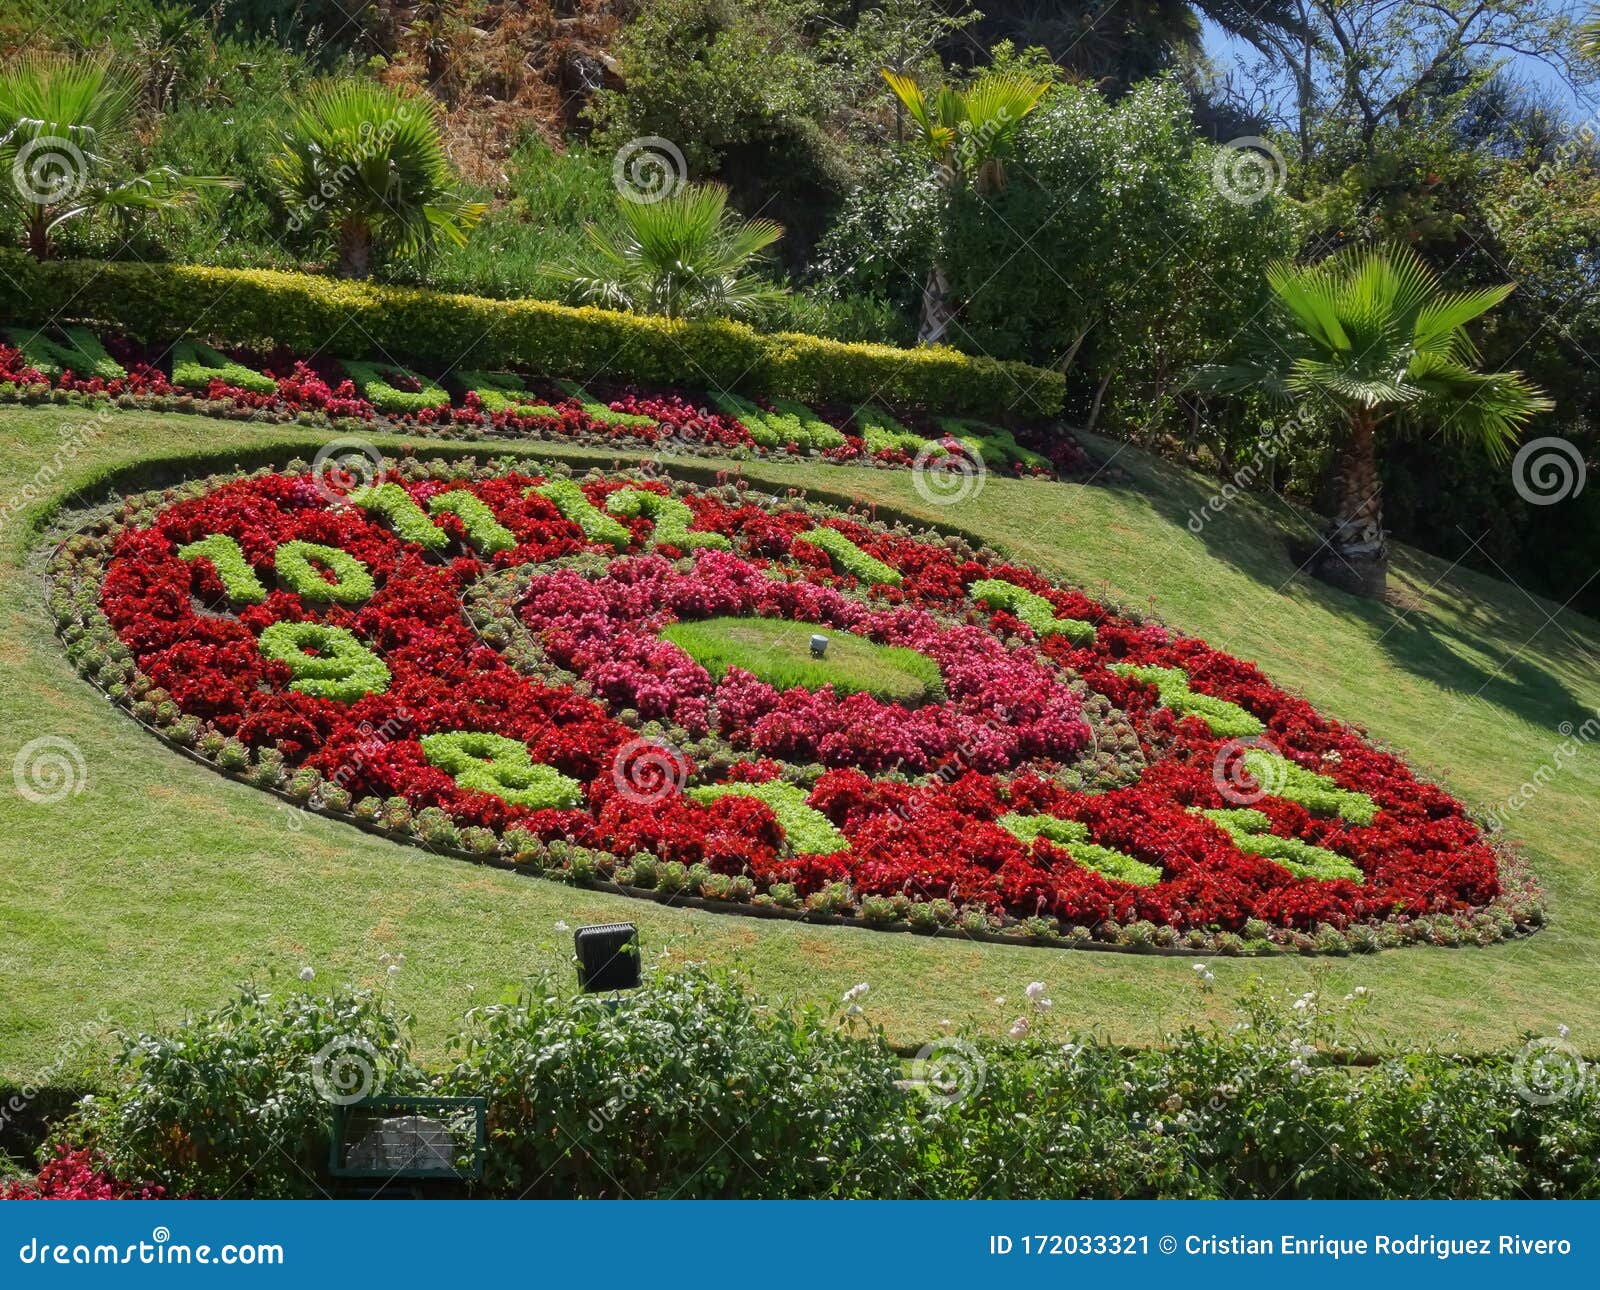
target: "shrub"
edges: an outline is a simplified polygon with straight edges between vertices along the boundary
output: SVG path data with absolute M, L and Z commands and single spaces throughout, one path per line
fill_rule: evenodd
M 613 1006 L 592 997 L 571 998 L 546 981 L 515 1002 L 478 1009 L 455 1044 L 461 1058 L 443 1078 L 441 1091 L 469 1096 L 493 1090 L 489 1124 L 488 1186 L 509 1195 L 610 1197 L 847 1196 L 891 1191 L 906 1132 L 898 1059 L 877 1034 L 861 1040 L 839 1032 L 818 1012 L 766 1007 L 734 980 L 697 969 L 669 975 L 651 973 L 644 989 L 629 993 Z M 707 1127 L 720 1124 L 738 1131 L 724 1137 Z
M 230 1003 L 165 1030 L 128 1039 L 119 1064 L 118 1085 L 109 1096 L 85 1102 L 69 1129 L 71 1135 L 105 1156 L 113 1172 L 126 1176 L 156 1175 L 172 1194 L 209 1196 L 244 1195 L 262 1198 L 317 1196 L 324 1190 L 335 1102 L 367 1094 L 415 1092 L 423 1083 L 409 1056 L 409 1021 L 382 997 L 366 990 L 344 990 L 325 998 L 298 990 L 281 997 L 250 984 Z
M 191 334 L 195 299 L 227 298 L 227 333 L 210 339 L 265 351 L 277 346 L 358 359 L 378 350 L 424 364 L 491 368 L 519 365 L 547 374 L 607 375 L 640 383 L 709 385 L 823 403 L 880 399 L 888 405 L 947 413 L 984 412 L 1013 408 L 1049 414 L 1060 408 L 1065 388 L 1061 374 L 962 354 L 939 346 L 907 350 L 884 345 L 845 343 L 791 333 L 762 334 L 730 321 L 682 322 L 530 300 L 504 301 L 269 271 L 83 260 L 34 261 L 19 252 L 0 250 L 0 316 L 14 323 L 82 319 L 114 324 L 138 340 L 168 342 Z

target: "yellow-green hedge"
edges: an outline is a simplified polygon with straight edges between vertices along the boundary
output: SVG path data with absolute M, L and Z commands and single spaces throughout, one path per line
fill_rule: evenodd
M 532 300 L 506 301 L 271 271 L 75 260 L 38 263 L 18 252 L 0 251 L 0 321 L 37 324 L 69 321 L 97 324 L 144 341 L 166 343 L 188 335 L 208 342 L 262 348 L 280 344 L 294 350 L 362 360 L 379 354 L 433 368 L 491 368 L 518 364 L 545 375 L 744 391 L 811 402 L 856 403 L 870 399 L 892 406 L 940 412 L 1046 414 L 1060 410 L 1064 393 L 1062 374 L 1021 364 L 967 356 L 943 347 L 908 350 L 880 345 L 846 343 L 797 334 L 761 334 L 739 323 L 683 322 Z

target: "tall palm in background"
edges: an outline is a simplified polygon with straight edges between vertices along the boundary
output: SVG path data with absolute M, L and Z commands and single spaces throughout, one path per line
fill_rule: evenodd
M 965 88 L 942 86 L 929 98 L 911 76 L 883 68 L 882 75 L 911 118 L 923 148 L 933 162 L 951 202 L 967 189 L 986 195 L 1003 191 L 1006 185 L 1005 159 L 1009 156 L 1022 120 L 1038 106 L 1050 84 L 1013 69 L 987 73 Z M 945 268 L 937 251 L 923 291 L 920 343 L 936 344 L 944 338 L 954 315 Z
M 783 290 L 751 273 L 755 259 L 783 235 L 783 227 L 768 219 L 743 220 L 727 209 L 727 189 L 719 184 L 685 184 L 657 202 L 641 202 L 618 198 L 622 224 L 614 230 L 585 225 L 591 251 L 584 261 L 563 271 L 573 302 L 671 317 L 721 317 L 756 320 L 783 300 Z
M 1478 369 L 1479 353 L 1464 328 L 1503 302 L 1512 289 L 1509 285 L 1456 293 L 1443 291 L 1433 270 L 1408 248 L 1350 248 L 1310 266 L 1279 262 L 1267 272 L 1282 330 L 1259 336 L 1253 352 L 1238 364 L 1203 368 L 1190 378 L 1196 387 L 1224 392 L 1259 388 L 1282 402 L 1310 404 L 1311 415 L 1331 410 L 1339 423 L 1332 472 L 1333 516 L 1314 570 L 1327 581 L 1361 595 L 1384 595 L 1388 563 L 1377 455 L 1378 434 L 1414 433 L 1430 428 L 1480 449 L 1495 462 L 1504 460 L 1524 423 L 1554 404 L 1518 372 L 1487 373 Z
M 123 216 L 140 211 L 167 212 L 192 200 L 199 189 L 234 187 L 233 181 L 224 177 L 184 175 L 169 167 L 128 174 L 139 110 L 136 81 L 107 59 L 34 52 L 17 57 L 0 69 L 0 201 L 18 211 L 26 232 L 30 252 L 41 261 L 53 253 L 52 235 L 66 222 L 100 212 Z
M 269 160 L 269 171 L 290 214 L 290 231 L 306 226 L 332 226 L 338 237 L 338 272 L 346 278 L 367 278 L 375 255 L 402 258 L 426 254 L 442 242 L 463 246 L 487 207 L 461 194 L 443 148 L 437 103 L 424 92 L 393 89 L 370 81 L 346 78 L 313 83 L 282 138 L 282 149 Z

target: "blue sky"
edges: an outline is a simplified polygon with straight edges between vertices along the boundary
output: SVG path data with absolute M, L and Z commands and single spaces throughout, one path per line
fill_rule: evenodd
M 1581 97 L 1574 94 L 1568 85 L 1543 62 L 1531 59 L 1520 59 L 1514 67 L 1517 74 L 1531 83 L 1549 90 L 1557 102 L 1565 106 L 1569 114 L 1574 120 L 1600 115 L 1600 101 L 1593 92 Z M 1241 56 L 1248 63 L 1256 57 L 1253 47 L 1231 36 L 1207 20 L 1203 22 L 1205 50 L 1219 71 L 1223 72 Z

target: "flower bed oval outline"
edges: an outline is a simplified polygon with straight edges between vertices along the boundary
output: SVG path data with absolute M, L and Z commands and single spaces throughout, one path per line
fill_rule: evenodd
M 1094 783 L 1068 788 L 1027 766 L 1006 766 L 997 776 L 964 766 L 951 776 L 948 762 L 868 775 L 841 763 L 819 772 L 778 766 L 748 741 L 685 788 L 693 790 L 746 784 L 750 788 L 713 794 L 683 810 L 716 815 L 727 831 L 763 835 L 769 848 L 760 863 L 737 868 L 725 854 L 639 860 L 644 850 L 620 842 L 636 822 L 625 813 L 591 817 L 606 834 L 554 836 L 542 829 L 537 845 L 506 833 L 504 816 L 415 809 L 399 820 L 327 782 L 293 774 L 301 759 L 292 751 L 286 762 L 216 740 L 194 718 L 133 666 L 127 647 L 107 649 L 107 623 L 93 621 L 99 600 L 85 601 L 84 578 L 122 523 L 71 539 L 58 548 L 52 606 L 73 660 L 117 702 L 170 743 L 206 762 L 319 811 L 441 851 L 672 903 L 926 932 L 1088 947 L 1166 950 L 1174 953 L 1367 950 L 1408 943 L 1482 943 L 1531 930 L 1543 920 L 1535 889 L 1513 857 L 1496 854 L 1457 801 L 1415 779 L 1398 759 L 1365 743 L 1349 728 L 1316 716 L 1309 706 L 1269 685 L 1254 668 L 1127 612 L 1116 612 L 989 554 L 981 556 L 965 540 L 927 530 L 916 536 L 848 516 L 832 508 L 796 502 L 755 506 L 739 487 L 698 487 L 650 473 L 612 471 L 601 484 L 591 471 L 587 496 L 603 504 L 612 490 L 654 491 L 696 504 L 701 514 L 741 514 L 740 546 L 755 560 L 763 542 L 781 547 L 786 533 L 791 557 L 800 529 L 827 528 L 908 566 L 909 586 L 870 589 L 842 573 L 837 556 L 803 543 L 799 587 L 806 594 L 836 593 L 865 613 L 941 586 L 923 598 L 947 622 L 986 620 L 990 634 L 1013 650 L 1075 661 L 1093 677 L 1086 693 L 1124 700 L 1126 709 L 1105 705 L 1137 726 L 1138 754 L 1148 763 L 1129 784 L 1129 766 L 1090 760 L 1085 767 L 1111 787 L 1089 793 Z M 1152 899 L 1176 890 L 1172 852 L 1152 852 L 1134 826 L 1168 834 L 1181 847 L 1202 836 L 1239 874 L 1259 874 L 1263 864 L 1283 873 L 1280 861 L 1235 845 L 1279 847 L 1286 840 L 1309 849 L 1303 854 L 1351 852 L 1382 878 L 1382 861 L 1347 844 L 1352 839 L 1394 838 L 1413 861 L 1421 838 L 1438 861 L 1441 831 L 1476 848 L 1481 899 L 1439 900 L 1437 890 L 1398 917 L 1374 919 L 1369 903 L 1343 911 L 1323 900 L 1296 921 L 1268 922 L 1254 910 L 1211 917 L 1175 906 L 1165 922 Z M 1000 897 L 988 902 L 936 875 L 902 876 L 897 891 L 885 886 L 894 873 L 834 867 L 778 868 L 785 835 L 773 800 L 794 797 L 785 784 L 802 791 L 805 807 L 850 836 L 850 851 L 889 857 L 913 842 L 916 830 L 945 839 L 952 820 L 1006 852 L 992 869 Z M 461 462 L 420 463 L 409 459 L 401 464 L 413 494 L 424 499 L 449 491 L 446 476 L 505 504 L 505 472 Z M 1229 692 L 1270 715 L 1260 736 L 1222 740 L 1201 717 L 1177 715 L 1170 703 L 1203 702 L 1206 690 Z M 655 522 L 641 515 L 632 521 L 631 546 L 624 560 L 593 539 L 572 546 L 562 558 L 600 568 L 646 562 L 658 576 L 692 558 L 669 546 L 663 554 L 644 554 Z M 1096 623 L 1095 640 L 1076 644 L 1061 632 L 1039 633 L 1039 603 L 1013 599 L 1008 611 L 974 603 L 965 591 L 978 582 L 1001 582 L 1053 605 L 1061 622 Z M 1210 796 L 1231 784 L 1256 792 L 1263 785 L 1238 763 L 1252 757 L 1258 775 L 1308 774 L 1312 798 L 1329 789 L 1336 798 L 1313 811 L 1268 795 L 1244 802 Z M 1099 667 L 1093 653 L 1121 652 L 1147 670 L 1186 660 L 1196 684 L 1185 699 L 1161 674 L 1124 675 Z M 174 510 L 218 491 L 214 479 L 124 505 L 124 516 L 144 522 L 164 505 Z M 649 747 L 684 734 L 684 726 L 626 713 L 631 742 Z M 1368 781 L 1388 804 L 1361 824 L 1340 815 L 1360 794 L 1348 786 Z M 516 652 L 494 627 L 501 621 L 491 612 L 475 629 L 509 667 L 517 666 Z M 1349 894 L 1361 884 L 1301 875 L 1275 887 Z M 1318 741 L 1351 754 L 1351 764 L 1341 766 L 1342 754 L 1326 765 L 1330 776 L 1307 770 L 1308 746 Z M 549 532 L 573 537 L 572 521 L 536 503 L 537 519 Z M 1149 805 L 1152 790 L 1194 799 L 1181 815 Z M 1239 813 L 1253 810 L 1266 817 L 1265 845 L 1240 828 Z M 460 525 L 446 521 L 453 533 L 449 568 L 469 559 Z M 530 464 L 525 483 L 562 479 L 561 466 Z M 1234 746 L 1235 764 L 1198 769 L 1224 743 Z M 1074 901 L 1084 889 L 1111 896 L 1086 916 Z M 268 479 L 280 490 L 288 481 L 265 469 L 221 489 Z M 1163 875 L 1152 884 L 1136 866 L 1154 862 Z M 1219 822 L 1197 811 L 1232 811 L 1235 818 Z M 960 566 L 967 580 L 950 588 L 951 569 Z M 585 785 L 586 793 L 601 787 L 597 768 Z M 1022 902 L 1038 890 L 1047 895 L 1030 909 Z M 702 551 L 699 558 L 733 559 L 722 551 Z M 334 605 L 323 618 L 338 619 L 349 611 Z M 1204 883 L 1189 882 L 1185 889 L 1209 896 Z M 581 679 L 570 697 L 588 702 Z M 755 788 L 762 783 L 777 783 L 765 797 Z M 690 760 L 702 752 L 689 735 Z M 470 594 L 460 616 L 475 611 Z M 294 592 L 269 592 L 281 603 Z M 292 616 L 309 617 L 299 602 Z M 549 659 L 531 665 L 550 671 Z

